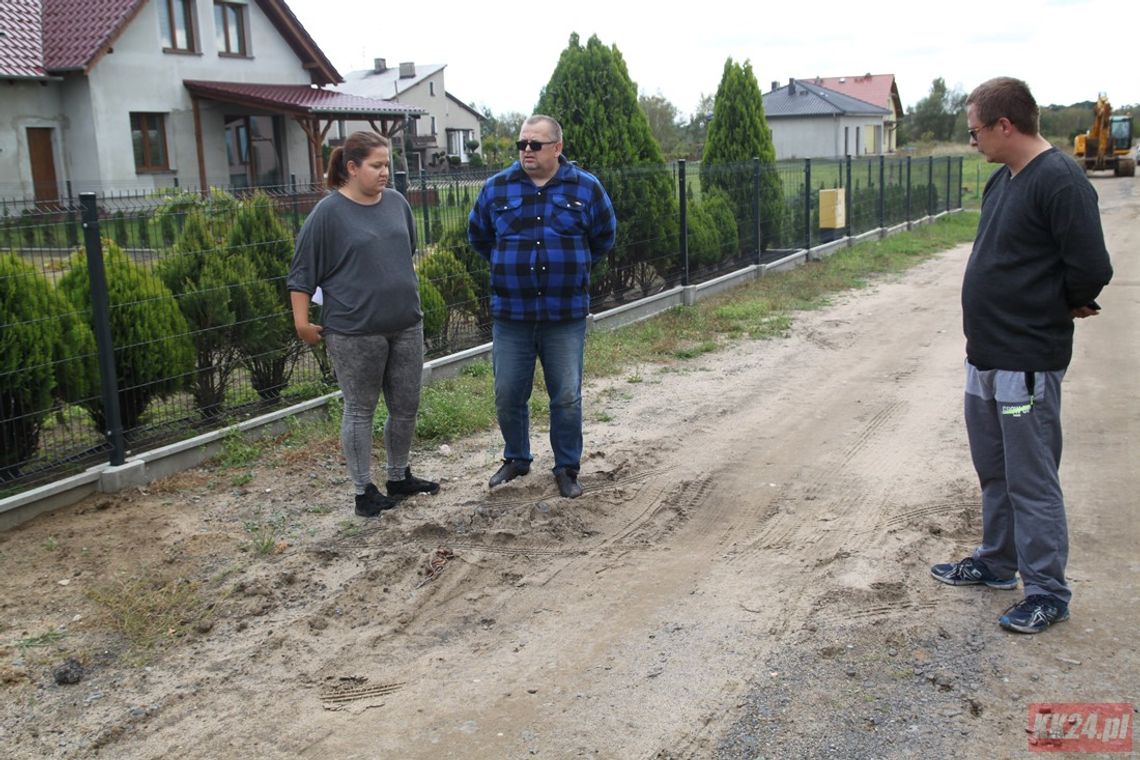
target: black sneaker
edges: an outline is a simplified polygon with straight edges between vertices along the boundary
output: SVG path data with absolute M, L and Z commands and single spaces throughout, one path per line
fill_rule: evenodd
M 391 497 L 400 498 L 420 493 L 435 494 L 441 489 L 438 483 L 414 477 L 411 473 L 410 466 L 405 468 L 404 479 L 396 481 L 390 480 L 386 481 L 386 492 Z
M 999 578 L 992 574 L 983 562 L 976 560 L 972 557 L 968 557 L 956 563 L 950 563 L 936 564 L 930 568 L 931 575 L 941 582 L 956 586 L 971 585 L 985 585 L 992 588 L 1003 589 L 1013 589 L 1017 587 L 1018 581 L 1016 575 L 1008 578 Z
M 395 508 L 399 504 L 396 500 L 381 494 L 376 486 L 370 483 L 366 488 L 365 493 L 355 497 L 355 514 L 364 517 L 376 517 L 383 511 Z
M 999 619 L 1000 626 L 1008 630 L 1032 634 L 1042 632 L 1052 624 L 1069 620 L 1068 604 L 1051 595 L 1033 594 L 1008 608 Z

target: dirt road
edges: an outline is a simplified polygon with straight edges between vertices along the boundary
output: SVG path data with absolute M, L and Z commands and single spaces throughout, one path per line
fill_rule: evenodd
M 827 309 L 798 315 L 789 338 L 753 343 L 666 368 L 643 368 L 587 388 L 585 495 L 574 502 L 558 498 L 542 441 L 532 475 L 488 493 L 500 443 L 491 433 L 422 456 L 418 471 L 447 477 L 443 494 L 417 499 L 366 528 L 346 513 L 344 472 L 335 450 L 280 457 L 255 468 L 252 482 L 233 487 L 219 468 L 186 473 L 139 493 L 96 498 L 0 537 L 0 575 L 4 576 L 1 741 L 19 757 L 384 758 L 1027 757 L 1026 712 L 1030 702 L 1129 702 L 1139 705 L 1140 529 L 1137 522 L 1140 347 L 1140 194 L 1133 179 L 1097 179 L 1116 279 L 1099 300 L 1104 314 L 1078 324 L 1075 357 L 1065 384 L 1063 476 L 1071 531 L 1072 620 L 1036 637 L 1000 631 L 995 619 L 1021 592 L 942 587 L 928 577 L 927 566 L 967 555 L 979 536 L 978 494 L 961 423 L 962 342 L 958 294 L 968 246 L 951 250 L 907 273 L 837 299 Z M 127 668 L 88 595 L 118 573 L 194 579 L 222 594 L 215 624 L 173 644 L 146 668 Z M 240 553 L 251 522 L 275 519 L 291 536 L 276 555 Z M 78 685 L 56 685 L 51 667 L 72 652 L 86 671 Z M 13 645 L 59 625 L 68 633 L 52 648 Z

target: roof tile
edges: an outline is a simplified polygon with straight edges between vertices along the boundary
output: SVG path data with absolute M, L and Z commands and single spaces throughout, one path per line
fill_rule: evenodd
M 8 0 L 0 4 L 0 77 L 13 78 L 41 78 L 47 76 L 44 64 L 42 48 L 42 29 L 40 21 L 40 0 Z
M 94 58 L 101 48 L 112 40 L 133 15 L 141 0 L 42 0 L 37 4 L 43 7 L 42 20 L 44 44 L 43 56 L 46 68 L 50 70 L 84 69 Z

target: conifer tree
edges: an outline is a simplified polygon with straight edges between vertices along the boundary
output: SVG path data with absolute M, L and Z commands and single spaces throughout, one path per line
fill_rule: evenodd
M 760 208 L 763 246 L 779 245 L 785 210 L 781 183 L 775 167 L 775 147 L 764 113 L 762 95 L 750 63 L 736 64 L 731 57 L 726 60 L 721 81 L 716 94 L 712 120 L 709 124 L 701 166 L 702 188 L 722 190 L 730 198 L 741 245 L 755 246 L 755 215 L 752 159 L 759 157 L 761 166 L 761 197 Z
M 293 253 L 293 236 L 275 213 L 272 199 L 260 192 L 242 203 L 227 241 L 229 255 L 247 259 L 258 280 L 245 283 L 241 294 L 251 312 L 245 327 L 235 338 L 244 363 L 250 371 L 251 383 L 260 397 L 268 401 L 277 399 L 287 384 L 293 368 L 304 347 L 296 338 L 286 284 Z
M 217 236 L 217 227 L 201 208 L 197 208 L 186 214 L 178 239 L 171 252 L 159 265 L 158 274 L 174 294 L 180 309 L 189 324 L 196 354 L 196 370 L 188 385 L 197 407 L 206 419 L 221 415 L 230 377 L 239 364 L 238 346 L 242 332 L 254 317 L 247 303 L 250 286 L 259 279 L 250 258 L 226 251 Z
M 143 413 L 152 399 L 167 396 L 181 389 L 193 366 L 193 346 L 188 336 L 189 328 L 170 291 L 154 273 L 131 260 L 115 242 L 103 239 L 103 252 L 108 293 L 110 329 L 117 375 L 119 409 L 125 434 L 129 437 L 137 430 Z M 90 324 L 92 317 L 92 302 L 85 250 L 80 250 L 71 257 L 67 271 L 56 286 L 74 309 Z M 87 374 L 87 378 L 72 378 L 67 382 L 73 393 L 100 386 L 96 358 L 93 353 L 82 365 L 75 363 L 73 371 Z M 100 393 L 89 396 L 68 398 L 84 406 L 100 431 L 109 429 Z
M 612 200 L 618 221 L 617 239 L 605 276 L 609 290 L 618 291 L 636 285 L 648 290 L 658 272 L 665 277 L 676 267 L 678 216 L 673 180 L 638 102 L 637 92 L 618 47 L 605 45 L 593 35 L 583 48 L 577 34 L 573 34 L 537 104 L 537 111 L 557 119 L 564 129 L 564 156 L 600 178 Z
M 0 323 L 6 326 L 0 333 L 0 483 L 18 477 L 21 466 L 35 456 L 44 420 L 53 408 L 65 378 L 61 370 L 72 357 L 88 354 L 93 350 L 94 340 L 89 328 L 73 317 L 72 308 L 41 274 L 14 253 L 0 253 Z M 90 382 L 81 376 L 76 379 L 81 386 L 73 388 L 77 394 L 91 392 Z

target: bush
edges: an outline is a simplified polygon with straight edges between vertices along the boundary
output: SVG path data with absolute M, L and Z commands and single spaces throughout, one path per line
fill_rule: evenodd
M 438 243 L 439 250 L 449 252 L 463 267 L 468 275 L 468 282 L 472 290 L 472 297 L 469 302 L 468 311 L 480 325 L 490 324 L 490 303 L 491 291 L 489 262 L 470 245 L 467 236 L 467 223 L 465 219 L 458 222 L 454 222 L 444 229 Z
M 419 275 L 428 279 L 443 298 L 445 305 L 442 333 L 449 336 L 453 313 L 461 311 L 475 315 L 477 310 L 477 301 L 471 277 L 464 266 L 451 251 L 441 247 L 429 254 L 421 260 L 418 269 Z
M 158 273 L 165 284 L 175 295 L 180 311 L 189 323 L 196 356 L 196 368 L 189 384 L 197 408 L 208 419 L 221 414 L 230 376 L 238 365 L 238 343 L 241 332 L 256 321 L 247 304 L 249 289 L 257 280 L 257 275 L 249 258 L 230 255 L 213 235 L 204 210 L 197 208 L 188 213 L 180 236 L 171 253 L 159 264 Z M 271 288 L 269 294 L 263 300 L 271 299 Z
M 189 327 L 170 291 L 156 275 L 130 260 L 118 245 L 110 240 L 103 240 L 104 260 L 108 291 L 110 328 L 117 376 L 120 413 L 125 435 L 129 435 L 138 427 L 141 416 L 152 399 L 166 396 L 180 389 L 193 366 L 193 346 L 188 336 Z M 68 270 L 57 286 L 74 310 L 82 314 L 88 324 L 92 323 L 92 303 L 86 253 L 80 250 L 71 257 Z M 99 430 L 107 431 L 108 425 L 101 397 L 76 397 L 72 394 L 85 387 L 98 387 L 100 382 L 96 362 L 93 356 L 90 361 L 72 364 L 68 378 L 69 400 L 76 401 L 88 411 Z
M 251 375 L 251 383 L 260 398 L 269 401 L 279 398 L 304 347 L 296 338 L 286 283 L 293 252 L 293 236 L 277 216 L 271 198 L 260 192 L 242 202 L 227 241 L 227 247 L 233 257 L 247 259 L 257 279 L 246 282 L 241 288 L 243 299 L 250 312 L 250 318 L 245 328 L 235 336 L 238 350 Z
M 719 259 L 718 239 L 714 221 L 702 204 L 693 202 L 689 205 L 687 217 L 688 229 L 688 252 L 690 269 L 706 266 L 713 264 Z
M 718 260 L 722 261 L 734 257 L 740 253 L 740 240 L 736 219 L 732 209 L 730 199 L 721 192 L 714 190 L 705 194 L 701 204 L 710 218 L 717 237 Z
M 445 328 L 447 307 L 443 297 L 427 277 L 419 276 L 419 291 L 421 307 L 423 314 L 423 327 L 425 342 L 430 348 L 443 337 Z
M 154 213 L 154 223 L 158 226 L 159 236 L 158 245 L 165 247 L 173 245 L 179 237 L 188 215 L 195 210 L 204 212 L 213 237 L 221 239 L 227 235 L 239 203 L 233 195 L 219 188 L 212 188 L 206 197 L 200 193 L 181 190 L 162 191 L 161 196 L 164 200 Z
M 53 408 L 54 399 L 63 379 L 60 372 L 65 357 L 89 353 L 94 341 L 89 329 L 71 316 L 71 308 L 40 273 L 13 253 L 1 253 L 0 258 L 0 323 L 6 326 L 0 334 L 0 483 L 18 477 L 22 465 L 36 454 L 43 421 Z M 87 390 L 89 386 L 85 385 L 76 391 Z

